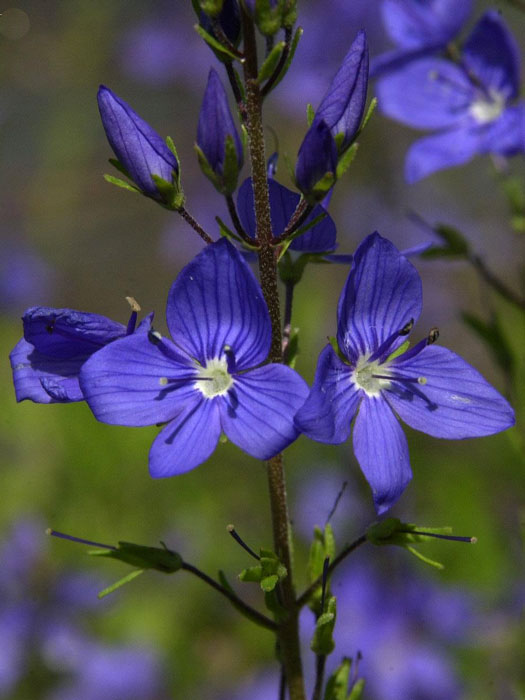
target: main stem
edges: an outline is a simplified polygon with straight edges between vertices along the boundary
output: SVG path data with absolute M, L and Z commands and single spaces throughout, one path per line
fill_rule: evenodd
M 259 267 L 261 286 L 270 314 L 272 332 L 269 362 L 282 362 L 282 339 L 279 297 L 277 281 L 277 264 L 276 253 L 271 244 L 272 234 L 262 118 L 262 97 L 257 80 L 257 48 L 253 21 L 241 4 L 244 44 L 244 78 L 246 93 L 247 128 L 251 163 L 255 213 L 257 225 L 256 233 L 259 244 Z M 281 603 L 289 614 L 277 631 L 279 649 L 288 688 L 290 700 L 306 700 L 302 669 L 298 627 L 298 610 L 295 604 L 289 524 L 285 477 L 282 458 L 280 454 L 268 461 L 268 480 L 275 551 L 289 573 L 280 585 Z

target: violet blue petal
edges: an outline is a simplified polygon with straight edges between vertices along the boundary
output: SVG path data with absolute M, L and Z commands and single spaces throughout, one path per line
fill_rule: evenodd
M 433 58 L 423 58 L 408 64 L 402 68 L 378 80 L 376 87 L 379 107 L 384 114 L 403 123 L 416 128 L 443 128 L 457 124 L 464 117 L 468 116 L 475 92 L 473 87 L 464 71 L 454 64 L 443 59 Z
M 389 72 L 396 71 L 403 68 L 408 64 L 414 62 L 435 52 L 439 48 L 432 44 L 421 48 L 411 49 L 396 49 L 385 52 L 371 59 L 370 63 L 369 78 L 377 78 Z
M 338 325 L 337 338 L 340 349 L 348 359 L 355 362 L 358 357 L 371 353 L 393 334 L 401 329 L 412 319 L 416 322 L 421 312 L 422 298 L 421 280 L 415 268 L 395 247 L 392 243 L 375 232 L 367 237 L 360 245 L 355 253 L 353 265 L 340 297 L 338 308 Z M 392 344 L 392 351 L 404 341 L 402 336 Z
M 191 470 L 209 458 L 215 449 L 221 432 L 219 405 L 217 399 L 207 399 L 195 391 L 193 398 L 183 404 L 179 413 L 168 425 L 163 428 L 152 444 L 149 455 L 149 467 L 150 475 L 154 478 L 164 478 L 184 473 Z
M 294 415 L 303 404 L 308 394 L 307 383 L 292 369 L 283 365 L 268 364 L 236 377 L 234 386 L 220 401 L 221 422 L 222 428 L 229 439 L 247 453 L 258 459 L 269 459 L 281 451 L 297 438 L 299 433 L 294 423 Z
M 117 158 L 128 172 L 131 178 L 142 191 L 155 199 L 160 200 L 161 196 L 152 178 L 152 174 L 158 175 L 168 182 L 174 182 L 173 172 L 178 172 L 178 165 L 175 157 L 158 133 L 151 128 L 128 104 L 109 89 L 102 85 L 99 89 L 97 98 L 102 121 L 109 143 Z
M 468 162 L 481 150 L 483 128 L 460 127 L 455 129 L 442 132 L 417 140 L 408 150 L 405 161 L 405 178 L 408 183 L 412 184 L 433 173 L 448 167 L 464 164 Z
M 350 379 L 353 370 L 341 360 L 330 345 L 326 345 L 319 357 L 314 383 L 306 401 L 295 416 L 295 422 L 299 430 L 312 439 L 326 443 L 337 444 L 345 441 L 350 436 L 350 426 L 363 392 L 358 392 Z
M 498 119 L 480 128 L 481 136 L 481 140 L 480 151 L 484 153 L 494 153 L 506 156 L 511 156 L 525 152 L 525 101 L 521 101 L 514 106 L 507 108 Z
M 134 426 L 145 426 L 168 421 L 180 413 L 181 409 L 198 393 L 194 386 L 196 371 L 195 364 L 168 339 L 163 338 L 160 343 L 151 335 L 136 333 L 114 342 L 93 355 L 83 366 L 80 375 L 80 384 L 85 397 L 97 420 L 111 424 Z
M 253 274 L 237 249 L 224 238 L 205 247 L 181 272 L 171 288 L 167 303 L 167 321 L 174 343 L 205 366 L 207 360 L 223 356 L 225 347 L 229 346 L 235 358 L 235 370 L 248 369 L 265 361 L 269 351 L 271 338 L 271 326 L 267 307 L 260 288 Z
M 225 155 L 225 146 L 228 135 L 233 139 L 237 154 L 238 167 L 242 167 L 243 159 L 243 151 L 242 144 L 229 107 L 227 94 L 216 71 L 212 68 L 209 73 L 208 80 L 198 120 L 197 144 L 204 154 L 213 171 L 219 175 L 223 174 Z
M 32 307 L 23 314 L 24 339 L 33 345 L 38 352 L 53 358 L 71 358 L 81 355 L 88 355 L 112 341 L 125 335 L 126 329 L 123 325 L 98 314 L 77 311 L 72 309 L 59 309 L 47 307 Z
M 336 173 L 338 155 L 335 141 L 330 129 L 324 121 L 314 121 L 307 132 L 299 149 L 295 171 L 296 183 L 300 190 L 306 195 L 310 194 L 319 180 L 327 173 Z
M 385 28 L 391 38 L 398 46 L 410 49 L 432 46 L 443 46 L 454 38 L 468 18 L 472 8 L 472 0 L 427 0 L 423 2 L 419 0 L 384 0 L 381 8 Z
M 472 74 L 490 91 L 498 93 L 508 100 L 518 96 L 520 85 L 520 52 L 516 41 L 497 10 L 489 10 L 478 21 L 463 47 L 463 61 L 466 68 Z
M 489 435 L 505 430 L 515 423 L 514 412 L 508 402 L 468 363 L 450 350 L 439 346 L 428 346 L 421 353 L 403 362 L 402 355 L 395 361 L 396 373 L 410 377 L 424 377 L 427 383 L 400 386 L 401 382 L 394 383 L 393 389 L 383 395 L 402 419 L 411 427 L 436 437 L 451 439 L 459 439 Z
M 368 48 L 365 31 L 361 30 L 357 35 L 344 59 L 342 64 L 332 81 L 315 114 L 314 123 L 324 121 L 329 128 L 334 138 L 341 133 L 344 137 L 339 147 L 339 151 L 344 151 L 354 139 L 362 120 L 366 101 L 368 80 Z
M 303 226 L 322 214 L 326 214 L 322 220 L 298 238 L 294 240 L 290 246 L 291 250 L 314 253 L 332 250 L 336 248 L 336 229 L 334 221 L 321 205 L 316 205 L 310 215 L 305 221 Z M 274 236 L 278 236 L 284 231 L 300 200 L 300 195 L 290 190 L 274 180 L 268 179 L 272 228 Z M 256 228 L 252 179 L 248 178 L 243 183 L 239 189 L 237 197 L 237 205 L 239 217 L 245 230 L 251 237 L 255 237 Z
M 380 397 L 374 398 L 366 397 L 361 403 L 353 429 L 353 446 L 355 455 L 366 478 L 371 487 L 375 506 L 378 514 L 382 514 L 394 505 L 401 495 L 412 477 L 409 460 L 407 440 L 397 419 L 387 402 Z

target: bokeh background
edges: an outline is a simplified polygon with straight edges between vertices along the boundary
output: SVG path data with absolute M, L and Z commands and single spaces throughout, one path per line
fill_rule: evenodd
M 122 539 L 154 546 L 161 540 L 212 576 L 222 568 L 236 589 L 257 607 L 262 603 L 256 586 L 238 583 L 235 575 L 251 562 L 225 531 L 230 522 L 254 548 L 272 545 L 264 466 L 230 445 L 221 445 L 210 461 L 184 476 L 154 482 L 147 473 L 147 453 L 156 428 L 129 429 L 97 424 L 86 405 L 15 404 L 7 355 L 21 335 L 20 315 L 32 304 L 76 308 L 127 322 L 126 294 L 134 296 L 163 332 L 167 290 L 180 269 L 201 249 L 201 241 L 181 219 L 144 198 L 113 187 L 103 180 L 111 154 L 98 117 L 95 92 L 102 82 L 127 101 L 162 135 L 172 135 L 181 157 L 188 209 L 212 235 L 217 235 L 216 215 L 227 217 L 223 203 L 198 168 L 193 148 L 199 107 L 209 68 L 218 62 L 192 29 L 195 20 L 189 0 L 90 0 L 29 0 L 0 6 L 0 162 L 1 174 L 0 341 L 2 345 L 0 447 L 0 696 L 17 700 L 129 700 L 277 698 L 272 636 L 240 618 L 221 598 L 184 572 L 172 577 L 148 572 L 100 603 L 95 593 L 128 572 L 120 563 L 86 557 L 85 547 L 44 537 L 46 526 L 110 544 Z M 439 325 L 443 344 L 464 356 L 514 403 L 519 426 L 499 436 L 459 442 L 439 441 L 406 428 L 415 478 L 391 514 L 424 525 L 453 525 L 455 533 L 478 536 L 476 546 L 433 542 L 424 551 L 446 564 L 443 572 L 426 567 L 403 550 L 361 548 L 333 580 L 340 599 L 337 658 L 363 653 L 360 670 L 367 680 L 366 698 L 503 700 L 525 697 L 523 646 L 525 482 L 522 426 L 525 334 L 523 315 L 489 289 L 465 261 L 415 259 L 424 284 L 424 310 L 415 335 Z M 494 271 L 523 294 L 523 233 L 513 230 L 501 175 L 488 156 L 410 186 L 403 182 L 403 156 L 417 133 L 376 114 L 362 137 L 358 157 L 335 191 L 330 211 L 338 226 L 339 252 L 352 252 L 363 237 L 376 229 L 402 249 L 434 237 L 410 219 L 409 212 L 459 228 Z M 316 105 L 359 28 L 366 28 L 373 56 L 389 46 L 380 18 L 380 0 L 299 0 L 300 20 L 305 33 L 289 76 L 269 98 L 265 115 L 269 151 L 280 150 L 278 179 L 290 185 L 284 158 L 293 162 L 306 128 L 306 104 Z M 313 525 L 323 525 L 343 482 L 349 482 L 333 522 L 339 546 L 356 538 L 375 517 L 369 490 L 348 445 L 333 447 L 299 438 L 286 457 L 295 538 L 298 589 L 306 585 L 306 558 Z M 342 266 L 311 265 L 297 291 L 293 323 L 300 328 L 299 371 L 311 381 L 318 352 L 335 329 L 337 299 L 348 270 Z M 497 364 L 489 346 L 462 321 L 462 311 L 499 324 L 508 352 L 507 362 Z M 525 49 L 525 13 L 511 2 L 494 2 Z M 507 165 L 512 175 L 524 179 L 524 162 L 517 157 Z M 476 1 L 470 27 L 489 4 Z M 306 650 L 311 623 L 306 612 L 303 622 Z

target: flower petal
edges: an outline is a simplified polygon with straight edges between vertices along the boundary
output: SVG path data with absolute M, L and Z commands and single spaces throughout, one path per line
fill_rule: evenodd
M 474 97 L 474 89 L 463 70 L 451 62 L 435 58 L 423 58 L 412 62 L 378 80 L 376 87 L 379 107 L 384 114 L 412 127 L 425 129 L 444 128 L 457 124 L 467 114 Z
M 375 232 L 366 238 L 357 249 L 349 276 L 341 294 L 338 307 L 338 330 L 337 337 L 339 346 L 348 359 L 355 362 L 358 357 L 375 351 L 390 335 L 403 328 L 411 319 L 417 321 L 421 312 L 422 294 L 420 277 L 413 265 L 398 251 L 392 243 Z M 392 344 L 392 350 L 403 342 L 403 338 Z
M 428 0 L 424 3 L 419 0 L 384 0 L 381 9 L 385 28 L 391 38 L 398 46 L 412 49 L 421 47 L 434 46 L 443 46 L 458 33 L 470 14 L 472 6 L 472 0 Z
M 507 108 L 503 113 L 500 118 L 486 125 L 482 132 L 481 146 L 480 150 L 485 153 L 497 153 L 508 157 L 525 152 L 525 102 L 521 101 L 514 106 Z
M 269 364 L 236 377 L 234 387 L 221 401 L 221 421 L 222 429 L 230 440 L 246 452 L 258 459 L 268 459 L 280 452 L 298 437 L 299 433 L 294 423 L 294 415 L 307 398 L 308 390 L 306 382 L 292 369 L 283 365 Z
M 492 10 L 485 13 L 474 27 L 463 48 L 463 60 L 468 71 L 475 75 L 486 88 L 496 91 L 508 99 L 514 98 L 519 94 L 520 80 L 520 51 L 515 39 L 508 29 L 498 11 Z
M 411 184 L 439 170 L 446 168 L 464 164 L 471 160 L 481 149 L 483 128 L 461 127 L 426 137 L 415 142 L 410 148 L 406 156 L 405 165 L 405 180 Z
M 149 455 L 149 467 L 150 475 L 154 478 L 161 478 L 181 474 L 191 470 L 209 458 L 216 447 L 221 431 L 219 413 L 219 406 L 216 399 L 210 400 L 197 397 L 187 403 L 176 417 L 162 430 L 153 443 Z
M 361 403 L 354 426 L 353 437 L 353 446 L 355 455 L 366 478 L 372 489 L 374 503 L 379 515 L 384 513 L 398 500 L 412 477 L 409 459 L 407 440 L 399 423 L 387 402 L 380 397 L 374 398 L 367 397 Z
M 199 393 L 195 386 L 195 365 L 177 350 L 171 342 L 164 338 L 159 344 L 156 338 L 144 333 L 137 333 L 112 343 L 91 356 L 81 369 L 80 384 L 85 397 L 96 418 L 104 423 L 132 426 L 144 426 L 168 421 L 178 414 L 184 405 Z
M 317 441 L 335 444 L 343 442 L 349 437 L 351 422 L 362 395 L 350 380 L 351 368 L 341 361 L 331 346 L 327 345 L 319 356 L 314 383 L 307 400 L 295 416 L 295 422 L 299 430 L 308 437 Z
M 410 386 L 396 391 L 388 391 L 385 396 L 390 404 L 404 421 L 411 427 L 436 437 L 454 439 L 485 436 L 505 430 L 514 424 L 514 412 L 506 400 L 470 365 L 460 357 L 448 349 L 438 346 L 428 346 L 419 354 L 403 363 L 401 354 L 396 365 L 401 373 L 413 377 L 424 377 L 426 381 L 425 385 L 415 384 L 413 390 Z
M 55 358 L 45 356 L 35 350 L 34 346 L 22 338 L 10 354 L 10 360 L 16 397 L 18 402 L 28 399 L 38 403 L 50 403 L 79 401 L 84 398 L 79 386 L 78 377 L 80 369 L 88 356 L 85 355 L 73 358 Z
M 325 213 L 324 218 L 305 233 L 291 243 L 290 249 L 305 252 L 321 252 L 332 250 L 336 247 L 336 228 L 333 220 L 321 205 L 317 205 L 302 226 L 306 226 L 310 221 Z M 291 218 L 300 200 L 300 195 L 290 190 L 274 180 L 268 179 L 270 202 L 270 207 L 273 235 L 278 236 L 283 233 Z M 238 213 L 242 224 L 249 236 L 255 238 L 256 228 L 252 180 L 248 178 L 243 183 L 239 189 L 237 200 Z
M 170 289 L 167 305 L 167 322 L 174 342 L 185 351 L 205 366 L 206 360 L 223 356 L 225 346 L 231 347 L 235 356 L 237 371 L 251 367 L 266 360 L 270 346 L 271 330 L 269 314 L 260 288 L 253 274 L 239 252 L 225 238 L 209 245 L 183 269 Z

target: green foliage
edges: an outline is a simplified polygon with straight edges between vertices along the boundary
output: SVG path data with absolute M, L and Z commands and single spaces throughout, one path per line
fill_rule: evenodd
M 212 49 L 219 60 L 223 62 L 229 62 L 237 58 L 235 54 L 227 47 L 221 43 L 198 24 L 193 27 L 199 35 L 208 45 Z
M 259 71 L 257 80 L 259 84 L 270 78 L 276 68 L 283 53 L 286 43 L 283 41 L 276 43 L 264 61 Z
M 137 193 L 141 194 L 141 190 L 137 187 L 121 179 L 116 177 L 109 174 L 104 174 L 104 179 L 111 184 L 115 185 L 123 189 Z
M 336 620 L 336 598 L 332 595 L 328 600 L 326 607 L 326 612 L 324 612 L 317 618 L 315 631 L 310 646 L 311 650 L 318 655 L 327 656 L 332 653 L 335 647 L 335 642 L 333 638 L 333 632 Z
M 461 232 L 457 228 L 444 224 L 438 224 L 432 228 L 445 244 L 441 246 L 435 246 L 422 253 L 422 257 L 429 259 L 444 257 L 467 257 L 470 251 L 469 244 Z
M 461 316 L 465 324 L 486 343 L 496 363 L 507 376 L 512 379 L 515 373 L 515 357 L 512 349 L 508 341 L 498 316 L 494 314 L 489 321 L 485 321 L 476 315 L 468 312 L 462 312 Z
M 353 683 L 349 695 L 350 674 L 352 659 L 345 657 L 340 665 L 328 680 L 325 691 L 324 700 L 361 700 L 364 688 L 364 680 L 360 679 Z

